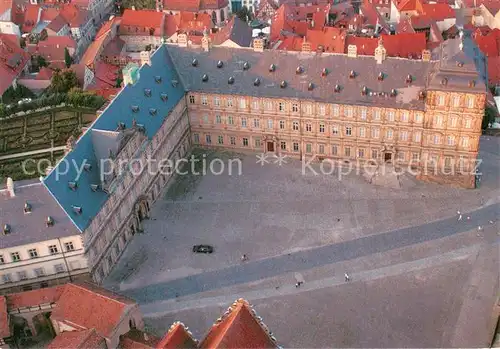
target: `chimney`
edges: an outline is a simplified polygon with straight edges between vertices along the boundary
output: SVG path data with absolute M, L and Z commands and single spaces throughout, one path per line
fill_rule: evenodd
M 263 52 L 264 50 L 264 40 L 261 38 L 255 38 L 253 41 L 253 47 L 255 52 Z
M 305 36 L 302 44 L 302 49 L 301 47 L 302 52 L 311 52 L 311 47 L 310 43 L 306 41 L 306 37 Z
M 135 6 L 131 6 L 131 8 L 134 12 L 136 10 Z
M 355 45 L 348 45 L 348 57 L 352 58 L 356 58 L 357 56 L 357 46 Z
M 378 46 L 375 50 L 375 51 L 374 55 L 377 62 L 377 64 L 381 64 L 386 58 L 387 55 L 385 47 L 383 45 L 383 39 L 381 35 L 379 38 L 378 45 Z
M 151 66 L 151 52 L 149 51 L 142 51 L 140 52 L 140 56 L 141 66 L 142 66 L 146 64 L 149 64 L 147 65 Z
M 429 62 L 431 59 L 431 54 L 430 50 L 424 49 L 422 52 L 422 60 L 426 62 Z
M 6 182 L 8 192 L 10 197 L 15 197 L 15 189 L 14 182 L 11 177 L 8 177 L 7 180 L 7 184 Z
M 203 50 L 207 52 L 210 50 L 211 43 L 210 41 L 210 37 L 209 37 L 207 28 L 205 27 L 203 31 L 203 37 L 201 41 L 201 45 Z
M 188 45 L 188 41 L 187 34 L 183 33 L 179 33 L 177 38 L 178 46 L 183 47 L 187 47 Z

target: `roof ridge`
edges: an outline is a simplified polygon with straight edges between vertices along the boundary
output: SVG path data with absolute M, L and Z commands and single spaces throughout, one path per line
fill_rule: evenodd
M 109 297 L 98 292 L 96 292 L 88 288 L 82 286 L 84 285 L 82 284 L 69 283 L 68 285 L 76 286 L 77 287 L 81 289 L 83 289 L 94 294 L 96 294 L 101 297 L 107 299 L 114 301 L 114 302 L 122 304 L 127 306 L 131 304 L 125 303 L 123 302 L 113 298 Z M 115 293 L 106 289 L 102 288 L 104 290 L 107 292 L 114 294 L 116 294 Z M 116 295 L 123 298 L 125 298 L 127 297 L 117 294 Z M 90 287 L 100 287 L 98 286 L 93 286 L 93 285 Z M 87 284 L 92 285 L 89 283 L 84 283 Z

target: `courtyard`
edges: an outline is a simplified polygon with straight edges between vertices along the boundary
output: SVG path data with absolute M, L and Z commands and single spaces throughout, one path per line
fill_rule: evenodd
M 227 168 L 219 176 L 209 172 L 205 176 L 181 175 L 152 207 L 151 219 L 144 221 L 144 234 L 137 234 L 104 284 L 139 301 L 149 324 L 160 334 L 175 320 L 185 320 L 199 337 L 235 298 L 245 297 L 264 313 L 264 320 L 285 346 L 433 346 L 451 344 L 454 325 L 442 317 L 458 318 L 469 278 L 477 263 L 477 251 L 490 248 L 498 231 L 497 223 L 489 225 L 482 236 L 476 236 L 477 223 L 498 215 L 498 138 L 484 139 L 481 186 L 474 191 L 416 181 L 412 176 L 404 174 L 397 178 L 398 185 L 373 185 L 355 171 L 339 177 L 338 170 L 328 175 L 316 175 L 310 171 L 303 173 L 301 161 L 289 159 L 280 164 L 272 158 L 258 164 L 256 154 L 239 154 L 222 151 L 196 150 L 197 157 L 205 153 L 207 160 L 217 158 L 227 165 L 230 159 L 241 161 L 241 174 L 236 171 L 235 161 L 231 175 Z M 296 316 L 297 327 L 316 320 L 337 329 L 320 338 L 301 336 L 299 328 L 285 335 L 288 316 Z M 376 278 L 354 274 L 357 281 L 345 286 L 341 277 L 345 270 L 361 273 L 390 267 L 400 265 L 399 272 Z M 214 246 L 215 252 L 209 255 L 192 253 L 192 245 L 207 244 Z M 435 323 L 433 335 L 425 341 L 417 342 L 431 330 L 424 327 L 426 320 Z M 304 278 L 306 287 L 298 293 L 293 286 L 297 278 Z M 457 223 L 457 210 L 472 216 L 470 221 Z M 422 260 L 418 268 L 404 269 L 405 263 Z M 435 331 L 446 331 L 450 336 L 442 343 Z M 410 324 L 401 322 L 401 316 L 420 329 L 410 332 Z M 444 253 L 439 262 L 424 262 Z M 379 341 L 369 340 L 380 330 Z M 240 258 L 245 253 L 250 261 L 242 263 Z M 428 278 L 417 277 L 427 269 Z M 303 320 L 300 316 L 306 309 L 310 312 Z M 384 316 L 385 324 L 374 319 Z M 389 332 L 391 320 L 395 327 Z M 373 307 L 366 309 L 366 301 Z

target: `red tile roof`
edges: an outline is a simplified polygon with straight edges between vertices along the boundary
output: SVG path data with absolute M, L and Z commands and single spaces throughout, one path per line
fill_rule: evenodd
M 0 96 L 4 93 L 12 83 L 15 78 L 18 77 L 26 66 L 30 58 L 29 54 L 20 48 L 19 39 L 15 36 L 8 34 L 0 34 L 0 77 L 1 75 L 0 84 Z
M 402 34 L 390 35 L 382 35 L 383 39 L 383 44 L 387 51 L 387 55 L 393 57 L 400 57 L 409 58 L 410 56 L 416 59 L 421 56 L 422 51 L 426 48 L 426 40 L 425 33 L 400 33 Z M 378 46 L 378 38 L 372 38 L 348 36 L 346 42 L 346 51 L 349 44 L 350 45 L 356 45 L 358 55 L 374 55 L 375 48 Z
M 132 300 L 125 298 L 93 285 L 87 284 L 66 284 L 56 307 L 52 313 L 51 318 L 57 321 L 66 322 L 72 326 L 76 325 L 88 329 L 95 328 L 98 334 L 104 337 L 108 337 L 115 328 L 130 306 L 135 304 Z
M 499 11 L 500 11 L 500 2 L 497 0 L 462 0 L 462 3 L 468 8 L 474 8 L 474 4 L 478 7 L 482 5 L 485 7 L 494 15 Z
M 323 48 L 323 52 L 336 53 L 345 53 L 346 34 L 344 30 L 342 29 L 330 27 L 326 27 L 321 30 L 308 30 L 306 34 L 306 39 L 311 45 L 311 50 L 316 51 L 321 45 Z
M 6 299 L 4 296 L 0 296 L 0 338 L 10 337 L 10 329 L 9 318 L 7 308 L 7 304 Z
M 257 318 L 254 312 L 250 307 L 247 301 L 240 299 L 230 307 L 229 313 L 225 316 L 209 330 L 208 334 L 200 344 L 199 348 L 277 348 L 276 344 L 264 326 Z
M 38 42 L 38 46 L 48 46 L 52 47 L 53 46 L 58 47 L 56 46 L 71 48 L 75 49 L 77 45 L 75 41 L 72 37 L 68 35 L 69 36 L 50 36 L 48 37 L 44 40 Z
M 97 86 L 90 86 L 87 90 L 91 91 L 97 95 L 101 96 L 107 100 L 110 100 L 114 98 L 118 93 L 121 89 L 122 88 L 115 88 L 111 87 L 105 88 L 100 88 Z
M 492 85 L 496 85 L 500 84 L 500 56 L 496 56 L 498 57 L 489 57 L 488 60 L 488 74 L 489 84 Z
M 15 2 L 12 0 L 4 0 L 0 1 L 0 16 L 9 10 L 11 10 L 11 16 L 14 14 L 15 10 Z M 11 19 L 10 17 L 9 19 Z
M 415 33 L 415 31 L 411 23 L 411 20 L 408 18 L 403 18 L 405 19 L 401 19 L 397 25 L 396 30 L 397 33 Z
M 68 24 L 67 20 L 60 14 L 54 18 L 49 24 L 46 28 L 51 30 L 57 33 L 58 32 L 66 25 Z
M 164 13 L 152 10 L 135 10 L 125 9 L 122 18 L 120 28 L 120 34 L 125 35 L 145 35 L 149 36 L 149 30 L 154 28 L 154 36 L 161 36 L 163 27 Z
M 430 18 L 436 21 L 441 21 L 452 18 L 456 18 L 455 10 L 451 8 L 448 4 L 422 4 L 423 9 L 423 13 Z
M 53 70 L 47 67 L 42 67 L 37 75 L 35 79 L 38 80 L 49 80 L 51 79 L 53 74 Z
M 160 349 L 164 349 L 197 348 L 197 342 L 192 336 L 185 326 L 180 322 L 175 322 L 157 345 L 156 348 Z
M 191 12 L 182 11 L 174 16 L 175 20 L 179 30 L 189 31 L 193 30 L 194 31 L 198 31 L 202 32 L 206 28 L 210 29 L 213 25 L 212 19 L 210 14 L 206 13 L 201 13 L 199 14 Z
M 23 292 L 17 293 L 13 293 L 6 296 L 7 300 L 7 304 L 9 309 L 15 309 L 36 306 L 44 304 L 56 303 L 59 299 L 62 293 L 65 286 L 56 286 L 49 288 L 43 288 L 30 291 Z
M 473 36 L 474 40 L 478 46 L 481 51 L 488 57 L 495 57 L 500 56 L 500 29 L 495 29 L 486 35 L 481 35 L 480 31 L 476 31 Z
M 136 329 L 132 329 L 125 334 L 120 336 L 119 347 L 121 349 L 151 349 L 156 348 L 159 342 L 160 342 L 160 338 L 145 332 Z
M 59 14 L 59 9 L 54 7 L 43 7 L 42 9 L 40 21 L 51 21 L 56 18 Z
M 196 12 L 206 10 L 221 9 L 228 6 L 228 0 L 163 0 L 163 6 L 164 10 L 187 11 L 192 12 Z
M 89 12 L 86 10 L 77 6 L 70 4 L 63 6 L 60 13 L 66 20 L 72 28 L 80 27 L 86 24 L 89 20 Z
M 24 16 L 22 26 L 22 31 L 26 33 L 27 32 L 31 32 L 38 22 L 41 15 L 41 7 L 38 5 L 27 4 L 26 7 L 26 11 L 25 9 Z
M 88 330 L 76 331 L 65 331 L 58 335 L 47 345 L 47 349 L 61 349 L 68 348 L 81 349 L 86 348 L 84 349 L 98 348 L 97 343 L 104 341 L 104 338 L 98 335 L 95 329 L 86 329 Z
M 423 13 L 422 2 L 419 0 L 400 0 L 402 1 L 398 1 L 397 8 L 398 6 L 399 11 L 415 11 L 419 13 Z

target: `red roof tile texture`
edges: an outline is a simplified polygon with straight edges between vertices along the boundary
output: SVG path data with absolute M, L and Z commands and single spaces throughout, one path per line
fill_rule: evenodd
M 104 337 L 108 337 L 129 307 L 135 304 L 132 300 L 126 298 L 115 294 L 93 285 L 87 284 L 66 284 L 55 309 L 53 310 L 51 318 L 58 321 L 65 322 L 65 321 L 87 329 L 95 328 L 98 334 Z
M 488 60 L 488 77 L 490 85 L 496 85 L 500 84 L 500 56 L 496 56 L 498 57 L 489 57 Z
M 441 21 L 452 18 L 456 18 L 455 10 L 451 8 L 448 4 L 422 4 L 423 10 L 423 14 L 432 19 L 436 21 Z
M 163 8 L 166 10 L 184 11 L 195 12 L 206 10 L 220 9 L 224 8 L 228 6 L 228 0 L 163 0 Z
M 473 36 L 474 39 L 480 50 L 488 57 L 495 57 L 500 56 L 500 29 L 495 29 L 483 36 L 480 31 L 476 31 Z
M 8 316 L 7 305 L 6 299 L 4 296 L 0 296 L 0 338 L 10 337 L 10 328 Z
M 94 349 L 98 347 L 97 343 L 104 341 L 104 338 L 100 336 L 96 333 L 95 329 L 88 329 L 81 331 L 69 331 L 63 332 L 55 337 L 47 346 L 47 349 L 63 349 L 67 348 L 82 349 Z
M 125 35 L 143 35 L 150 36 L 150 30 L 152 30 L 154 36 L 161 36 L 162 32 L 165 13 L 152 10 L 135 10 L 125 9 L 122 18 L 120 28 L 120 34 Z
M 387 55 L 393 57 L 416 58 L 420 57 L 423 50 L 426 49 L 426 40 L 425 33 L 402 33 L 395 35 L 382 35 L 383 39 L 383 44 L 387 51 Z M 349 44 L 350 45 L 356 45 L 358 55 L 374 55 L 375 48 L 378 46 L 378 38 L 372 38 L 348 36 L 346 42 L 346 51 Z
M 182 323 L 176 322 L 171 326 L 169 330 L 157 345 L 156 348 L 160 349 L 195 348 L 197 347 L 197 343 L 190 334 Z
M 220 322 L 213 325 L 208 334 L 200 344 L 199 348 L 276 348 L 277 346 L 268 333 L 257 319 L 250 308 L 249 303 L 241 299 L 234 303 L 229 314 L 223 318 Z
M 35 290 L 17 293 L 7 295 L 7 304 L 9 309 L 14 309 L 37 306 L 43 304 L 56 303 L 59 299 L 62 293 L 65 286 L 57 286 L 49 288 L 43 288 Z
M 120 336 L 119 349 L 151 349 L 156 348 L 159 342 L 160 342 L 160 338 L 157 337 L 145 332 L 136 329 L 132 329 L 125 334 Z
M 12 83 L 15 78 L 20 75 L 23 70 L 26 66 L 30 58 L 29 54 L 20 48 L 20 43 L 16 36 L 8 34 L 0 34 L 0 76 L 2 77 L 0 80 L 0 96 L 4 93 Z

